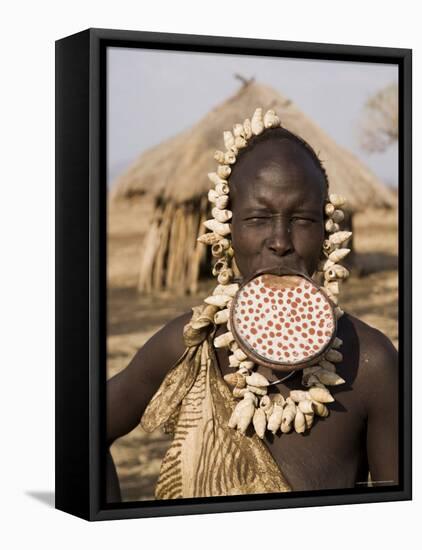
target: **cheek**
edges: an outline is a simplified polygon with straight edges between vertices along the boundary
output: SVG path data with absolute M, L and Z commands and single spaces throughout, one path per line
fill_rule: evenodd
M 237 255 L 246 256 L 252 256 L 258 253 L 262 250 L 263 244 L 268 236 L 269 231 L 268 224 L 264 224 L 251 226 L 246 224 L 236 223 L 232 223 L 232 232 L 231 236 L 233 245 Z
M 293 244 L 296 251 L 303 258 L 315 261 L 319 259 L 324 239 L 324 228 L 322 224 L 316 227 L 314 226 L 310 228 L 295 228 L 292 235 Z

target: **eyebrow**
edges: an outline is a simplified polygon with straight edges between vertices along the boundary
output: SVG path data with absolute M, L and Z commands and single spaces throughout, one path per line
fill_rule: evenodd
M 253 205 L 242 209 L 247 209 L 254 210 L 262 208 L 272 208 L 275 203 L 264 194 L 260 195 L 259 193 L 255 195 L 251 196 L 249 202 L 253 202 Z M 290 205 L 293 209 L 299 210 L 303 209 L 304 212 L 318 212 L 323 209 L 323 205 L 319 206 L 310 206 L 303 208 L 303 201 L 299 198 L 298 200 L 299 204 Z

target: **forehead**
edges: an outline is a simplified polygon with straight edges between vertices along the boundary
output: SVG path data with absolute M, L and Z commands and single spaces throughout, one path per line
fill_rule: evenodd
M 285 138 L 270 140 L 257 144 L 249 151 L 245 150 L 244 154 L 236 165 L 230 178 L 231 194 L 235 203 L 266 200 L 275 204 L 280 201 L 284 204 L 303 202 L 310 206 L 312 202 L 319 207 L 324 201 L 326 190 L 326 184 L 324 174 L 309 151 L 301 144 Z

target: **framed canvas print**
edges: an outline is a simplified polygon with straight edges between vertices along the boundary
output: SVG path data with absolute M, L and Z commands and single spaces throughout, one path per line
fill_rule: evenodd
M 89 520 L 100 520 L 411 499 L 411 50 L 403 49 L 94 29 L 56 41 L 56 355 L 56 508 Z

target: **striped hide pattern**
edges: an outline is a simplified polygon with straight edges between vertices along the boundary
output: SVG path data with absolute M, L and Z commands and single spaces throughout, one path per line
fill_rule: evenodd
M 171 499 L 279 492 L 284 492 L 292 490 L 265 444 L 255 433 L 243 435 L 227 426 L 236 401 L 222 376 L 212 344 L 213 334 L 208 333 L 202 341 L 188 348 L 179 361 L 167 375 L 142 416 L 141 424 L 148 432 L 166 423 L 174 425 L 174 438 L 163 460 L 155 492 L 156 499 Z

